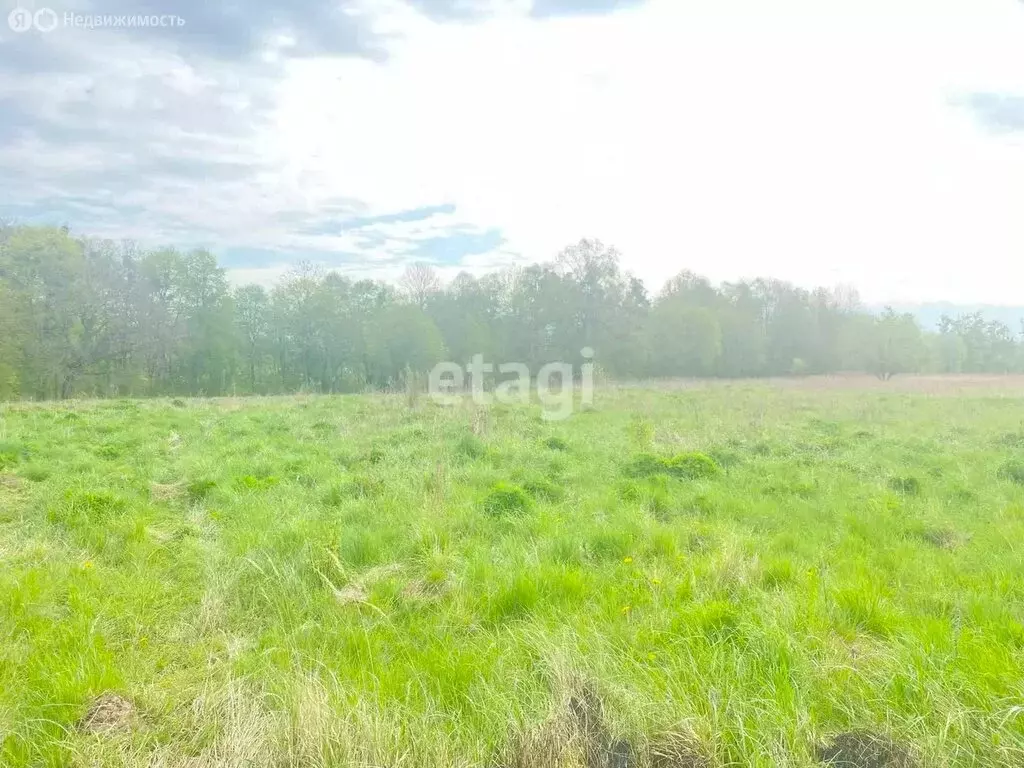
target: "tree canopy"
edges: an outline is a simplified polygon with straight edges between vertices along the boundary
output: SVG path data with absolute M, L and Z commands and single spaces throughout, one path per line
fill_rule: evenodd
M 850 288 L 808 290 L 770 278 L 718 285 L 684 269 L 652 297 L 642 282 L 624 270 L 619 252 L 589 239 L 566 248 L 551 262 L 475 276 L 463 272 L 445 286 L 434 269 L 421 263 L 410 266 L 395 286 L 300 265 L 269 290 L 255 284 L 231 288 L 223 270 L 209 251 L 145 250 L 135 245 L 73 237 L 64 227 L 8 226 L 0 229 L 0 398 L 63 398 L 72 396 L 175 395 L 360 391 L 400 384 L 409 371 L 424 372 L 443 359 L 465 364 L 477 353 L 494 362 L 522 362 L 535 371 L 548 362 L 578 363 L 584 346 L 596 351 L 596 362 L 607 375 L 622 379 L 657 377 L 747 377 L 861 371 L 887 378 L 904 372 L 1007 372 L 1024 370 L 1023 334 L 976 314 L 944 318 L 937 332 L 925 332 L 910 314 L 867 312 Z

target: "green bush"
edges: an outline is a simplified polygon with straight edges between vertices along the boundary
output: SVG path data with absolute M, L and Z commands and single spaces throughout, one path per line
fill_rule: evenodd
M 567 451 L 569 446 L 565 440 L 556 436 L 551 436 L 544 443 L 547 448 L 557 451 Z

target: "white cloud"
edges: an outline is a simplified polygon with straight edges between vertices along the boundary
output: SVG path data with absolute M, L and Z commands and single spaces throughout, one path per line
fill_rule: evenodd
M 375 18 L 381 30 L 395 34 L 387 63 L 326 59 L 293 63 L 279 89 L 276 123 L 261 141 L 281 171 L 279 195 L 299 194 L 310 211 L 329 198 L 352 197 L 381 213 L 449 202 L 457 207 L 451 222 L 502 229 L 510 250 L 540 261 L 581 236 L 596 236 L 621 248 L 628 266 L 653 286 L 685 266 L 718 279 L 770 274 L 806 284 L 852 282 L 871 300 L 1017 301 L 1024 270 L 1024 145 L 1020 137 L 988 134 L 966 111 L 949 103 L 957 94 L 975 89 L 1024 93 L 1024 10 L 1011 0 L 786 1 L 654 0 L 644 7 L 601 17 L 531 20 L 522 2 L 481 24 L 438 24 L 392 1 Z

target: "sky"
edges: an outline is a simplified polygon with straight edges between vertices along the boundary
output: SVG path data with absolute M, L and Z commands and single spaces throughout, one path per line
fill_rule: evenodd
M 409 262 L 433 263 L 444 276 L 549 260 L 580 238 L 597 238 L 621 251 L 623 265 L 655 290 L 683 268 L 723 281 L 767 275 L 810 286 L 854 285 L 866 301 L 1024 304 L 1024 3 L 1014 0 L 359 0 L 221 3 L 204 0 L 0 0 L 0 219 L 69 225 L 76 234 L 214 251 L 233 282 L 270 285 L 299 261 L 313 261 L 355 276 L 394 279 Z M 68 23 L 69 18 L 174 14 L 182 25 L 119 27 Z M 15 31 L 4 20 L 15 8 L 56 11 L 56 29 Z

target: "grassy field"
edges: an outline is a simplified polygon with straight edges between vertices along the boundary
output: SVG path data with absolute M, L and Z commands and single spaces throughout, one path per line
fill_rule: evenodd
M 0 764 L 7 766 L 498 766 L 502 768 L 795 766 L 1020 766 L 1024 759 L 1024 397 L 989 387 L 911 386 L 897 380 L 892 388 L 758 383 L 598 390 L 594 408 L 562 422 L 544 422 L 537 407 L 444 407 L 398 395 L 247 399 L 0 405 Z

